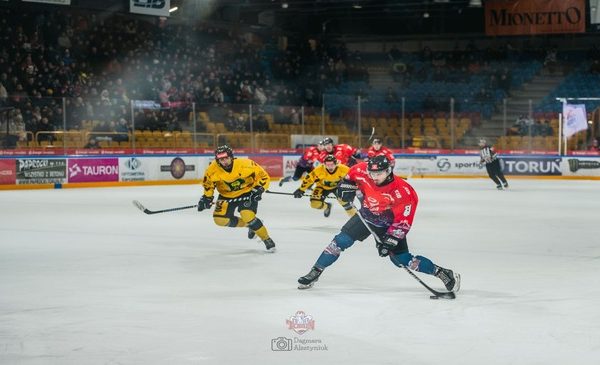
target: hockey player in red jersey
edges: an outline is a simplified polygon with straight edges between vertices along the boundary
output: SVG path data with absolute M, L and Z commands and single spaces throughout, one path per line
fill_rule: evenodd
M 323 141 L 319 141 L 317 145 L 309 147 L 302 156 L 297 163 L 294 174 L 291 176 L 283 177 L 279 182 L 279 186 L 282 186 L 285 182 L 289 182 L 290 180 L 297 181 L 305 174 L 303 173 L 308 173 L 312 171 L 314 167 L 314 162 L 319 160 L 321 156 L 321 152 L 325 150 L 324 149 Z
M 323 140 L 324 149 L 320 152 L 319 160 L 322 164 L 326 156 L 331 154 L 335 156 L 339 163 L 348 166 L 352 166 L 357 163 L 358 160 L 360 160 L 361 156 L 360 150 L 356 148 L 346 144 L 340 144 L 334 145 L 334 141 L 328 137 Z
M 436 265 L 428 258 L 421 256 L 414 256 L 409 252 L 406 236 L 411 229 L 418 202 L 418 197 L 413 187 L 401 178 L 392 174 L 391 167 L 388 160 L 383 156 L 377 156 L 366 162 L 362 162 L 352 167 L 345 178 L 338 186 L 338 197 L 344 201 L 352 202 L 357 195 L 362 204 L 359 213 L 350 218 L 321 254 L 308 274 L 298 279 L 299 289 L 306 289 L 312 287 L 324 270 L 335 262 L 343 251 L 352 246 L 356 240 L 362 241 L 368 237 L 372 231 L 379 236 L 377 247 L 380 257 L 389 257 L 392 263 L 399 267 L 405 267 L 438 277 L 444 284 L 447 290 L 455 292 L 460 289 L 460 275 L 450 270 Z M 364 224 L 359 214 L 369 226 L 371 231 Z
M 391 150 L 383 146 L 382 139 L 380 138 L 373 138 L 371 147 L 367 150 L 367 159 L 371 159 L 376 156 L 383 155 L 389 160 L 390 164 L 393 168 L 395 164 L 395 158 Z

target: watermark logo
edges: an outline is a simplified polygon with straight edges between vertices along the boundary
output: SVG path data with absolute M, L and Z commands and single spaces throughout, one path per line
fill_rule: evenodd
M 293 347 L 293 340 L 282 336 L 271 340 L 271 350 L 274 351 L 292 351 Z
M 315 322 L 312 316 L 307 314 L 302 311 L 298 311 L 292 316 L 286 320 L 286 324 L 288 328 L 300 335 L 302 335 L 309 330 L 314 330 L 315 326 Z
M 302 338 L 295 336 L 291 338 L 282 336 L 271 339 L 271 350 L 279 352 L 290 351 L 327 351 L 328 347 L 320 338 Z M 315 321 L 312 316 L 307 314 L 303 311 L 300 310 L 286 320 L 286 327 L 299 335 L 304 335 L 307 331 L 315 329 Z

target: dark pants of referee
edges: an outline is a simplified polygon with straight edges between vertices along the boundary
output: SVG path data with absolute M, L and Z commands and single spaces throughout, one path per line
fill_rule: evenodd
M 499 159 L 495 159 L 495 160 L 491 162 L 486 164 L 486 169 L 489 176 L 497 185 L 500 188 L 503 184 L 506 188 L 508 185 L 507 181 L 501 170 Z

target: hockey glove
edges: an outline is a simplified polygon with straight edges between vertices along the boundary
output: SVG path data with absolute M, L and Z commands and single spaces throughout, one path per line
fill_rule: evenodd
M 383 257 L 388 256 L 391 251 L 397 246 L 399 242 L 399 238 L 389 235 L 385 234 L 381 239 L 381 241 L 377 246 L 378 251 L 380 256 Z
M 199 200 L 197 208 L 199 212 L 200 212 L 206 209 L 210 209 L 211 205 L 212 205 L 213 197 L 203 196 L 201 196 L 203 197 Z
M 352 202 L 355 198 L 358 187 L 354 183 L 347 180 L 343 180 L 338 184 L 336 194 L 338 198 L 345 202 Z
M 260 186 L 257 186 L 253 188 L 250 193 L 250 200 L 253 201 L 260 201 L 262 198 L 262 194 L 263 194 L 265 190 L 264 187 Z
M 298 190 L 295 190 L 293 194 L 294 198 L 301 198 L 303 197 L 305 192 L 300 189 L 296 189 Z

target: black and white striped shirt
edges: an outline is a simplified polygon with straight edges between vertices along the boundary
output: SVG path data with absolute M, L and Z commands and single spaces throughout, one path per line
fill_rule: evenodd
M 480 151 L 481 163 L 485 163 L 487 164 L 492 162 L 497 159 L 497 155 L 493 148 L 490 146 L 485 146 L 480 149 Z

